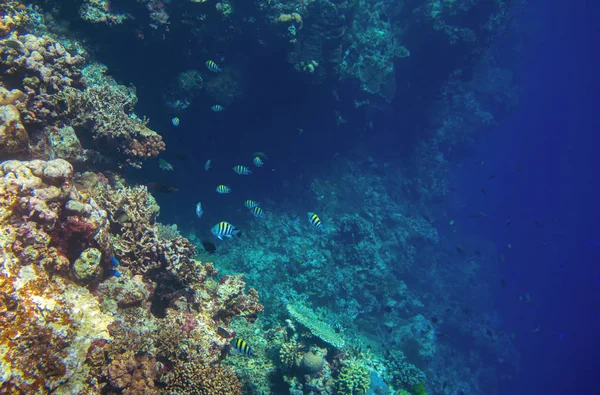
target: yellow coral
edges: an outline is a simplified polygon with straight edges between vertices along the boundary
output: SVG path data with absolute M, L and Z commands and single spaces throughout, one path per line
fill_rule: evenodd
M 286 23 L 290 22 L 292 23 L 296 22 L 297 23 L 302 24 L 303 21 L 301 15 L 297 13 L 293 13 L 289 14 L 280 14 L 277 20 L 277 22 L 282 23 Z
M 370 370 L 364 361 L 355 358 L 351 358 L 345 362 L 337 379 L 337 383 L 338 393 L 341 395 L 353 395 L 355 392 L 366 393 L 370 386 Z

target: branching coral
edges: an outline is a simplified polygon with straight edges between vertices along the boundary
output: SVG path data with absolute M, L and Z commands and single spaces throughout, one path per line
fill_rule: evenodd
M 142 160 L 157 156 L 165 149 L 165 145 L 160 135 L 147 127 L 147 119 L 142 120 L 133 114 L 133 110 L 137 102 L 137 98 L 134 90 L 117 84 L 112 79 L 105 77 L 102 82 L 92 84 L 83 91 L 72 89 L 67 91 L 64 96 L 69 116 L 74 119 L 74 125 L 84 126 L 88 127 L 93 138 L 105 142 L 110 146 L 115 147 L 127 164 L 136 167 L 141 167 Z
M 351 358 L 344 362 L 337 378 L 337 390 L 340 395 L 351 395 L 357 393 L 366 393 L 370 386 L 370 369 L 361 359 Z

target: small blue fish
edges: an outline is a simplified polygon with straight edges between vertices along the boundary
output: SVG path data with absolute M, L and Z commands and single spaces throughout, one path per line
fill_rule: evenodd
M 211 159 L 210 159 L 206 161 L 204 167 L 205 171 L 208 171 L 211 167 Z
M 316 228 L 321 231 L 324 231 L 324 229 L 321 221 L 317 214 L 316 214 L 312 212 L 308 212 L 308 218 L 310 223 Z
M 117 270 L 113 269 L 110 269 L 109 272 L 112 276 L 117 277 L 121 277 L 121 273 Z
M 196 214 L 198 218 L 201 218 L 203 214 L 202 202 L 198 202 L 196 206 Z
M 263 218 L 264 216 L 264 210 L 263 210 L 258 206 L 256 206 L 250 209 L 250 210 L 253 215 L 258 218 Z
M 231 192 L 231 188 L 225 185 L 221 184 L 222 185 L 217 186 L 216 191 L 221 194 L 226 194 Z
M 223 237 L 227 237 L 230 238 L 235 235 L 241 235 L 241 232 L 236 227 L 229 223 L 225 221 L 221 221 L 211 229 L 211 233 L 221 240 L 223 240 Z
M 255 201 L 249 199 L 244 202 L 245 207 L 248 207 L 246 208 L 251 209 L 258 206 L 259 204 Z
M 119 266 L 119 262 L 118 261 L 114 256 L 115 255 L 111 255 L 110 257 L 110 261 L 113 268 Z
M 159 159 L 159 167 L 161 170 L 170 171 L 174 171 L 174 167 L 169 163 L 163 159 Z
M 209 70 L 213 72 L 218 73 L 222 71 L 220 67 L 213 61 L 211 60 L 207 60 L 205 63 L 205 64 Z
M 252 174 L 252 170 L 245 166 L 241 165 L 237 165 L 233 167 L 233 171 L 240 175 L 248 175 Z
M 220 112 L 225 110 L 226 109 L 222 106 L 218 104 L 211 106 L 211 110 L 214 112 Z
M 256 156 L 253 160 L 254 165 L 257 167 L 262 167 L 264 165 L 264 161 L 258 156 Z
M 172 124 L 177 127 L 178 125 L 179 127 L 180 121 L 178 117 L 174 117 L 173 119 L 172 117 Z

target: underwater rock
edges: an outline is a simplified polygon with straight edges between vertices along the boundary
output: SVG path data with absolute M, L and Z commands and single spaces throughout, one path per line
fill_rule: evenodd
M 83 152 L 81 144 L 75 133 L 75 130 L 70 126 L 63 126 L 61 129 L 53 128 L 48 132 L 48 141 L 50 145 L 51 155 L 52 157 L 66 159 L 73 161 L 83 161 Z
M 82 252 L 79 258 L 77 258 L 73 266 L 73 273 L 75 278 L 83 282 L 87 282 L 92 280 L 98 276 L 101 270 L 101 261 L 102 253 L 98 249 L 94 248 L 88 248 Z

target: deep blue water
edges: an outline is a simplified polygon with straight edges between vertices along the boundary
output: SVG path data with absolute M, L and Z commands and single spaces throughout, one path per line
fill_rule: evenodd
M 591 1 L 571 2 L 532 2 L 519 22 L 528 34 L 523 47 L 520 76 L 523 93 L 520 107 L 499 130 L 492 131 L 476 145 L 472 160 L 456 171 L 460 203 L 465 205 L 457 213 L 482 210 L 490 215 L 486 220 L 469 224 L 473 232 L 480 232 L 492 240 L 507 259 L 498 263 L 500 275 L 506 279 L 507 286 L 496 294 L 496 308 L 503 318 L 506 331 L 515 331 L 517 336 L 514 342 L 521 355 L 520 374 L 514 382 L 505 382 L 499 393 L 523 394 L 598 393 L 598 369 L 600 358 L 600 244 L 599 154 L 600 126 L 598 93 L 600 89 L 596 18 L 598 6 Z M 534 303 L 520 303 L 519 296 L 529 292 Z M 480 193 L 480 187 L 486 187 L 487 195 Z M 484 165 L 476 165 L 475 160 L 484 160 Z M 488 180 L 490 174 L 496 174 L 497 178 Z M 512 223 L 507 227 L 504 222 L 510 219 Z

